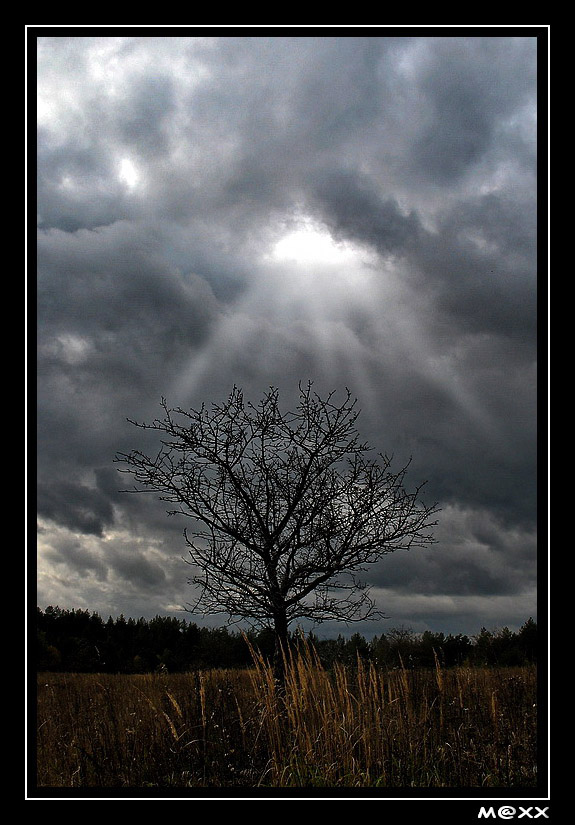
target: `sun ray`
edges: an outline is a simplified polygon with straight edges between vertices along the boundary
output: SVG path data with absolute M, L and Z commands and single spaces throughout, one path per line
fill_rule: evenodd
M 494 425 L 480 400 L 468 385 L 447 345 L 442 350 L 435 344 L 429 322 L 430 306 L 414 294 L 401 264 L 393 260 L 382 262 L 374 253 L 362 246 L 334 241 L 326 227 L 304 217 L 275 240 L 254 267 L 253 279 L 239 303 L 223 316 L 203 350 L 193 357 L 177 384 L 177 395 L 190 396 L 216 370 L 233 371 L 234 363 L 245 363 L 246 352 L 255 366 L 264 357 L 267 375 L 282 374 L 287 362 L 305 351 L 313 352 L 317 377 L 334 382 L 343 372 L 354 380 L 355 391 L 364 399 L 364 404 L 375 409 L 374 387 L 385 374 L 411 373 L 450 399 L 451 403 L 486 434 L 495 437 Z

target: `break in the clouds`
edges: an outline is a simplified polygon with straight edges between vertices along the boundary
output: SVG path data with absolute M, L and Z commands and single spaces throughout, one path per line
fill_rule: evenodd
M 536 613 L 536 36 L 374 36 L 387 30 L 371 29 L 369 36 L 180 36 L 38 37 L 38 421 L 39 603 L 136 616 L 172 612 L 192 600 L 187 587 L 181 523 L 166 517 L 160 502 L 124 494 L 112 460 L 116 452 L 155 445 L 125 421 L 155 418 L 162 395 L 175 407 L 222 400 L 236 383 L 255 401 L 272 383 L 290 406 L 300 380 L 313 380 L 319 392 L 349 387 L 361 405 L 360 429 L 376 450 L 413 458 L 408 479 L 414 486 L 427 478 L 427 497 L 442 506 L 434 548 L 389 556 L 365 574 L 389 620 L 366 631 L 381 632 L 394 623 L 454 632 L 475 632 L 483 625 L 518 626 Z

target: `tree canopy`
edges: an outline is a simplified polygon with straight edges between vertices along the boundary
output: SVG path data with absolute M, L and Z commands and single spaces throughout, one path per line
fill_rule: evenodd
M 191 520 L 183 533 L 194 572 L 189 581 L 200 589 L 193 609 L 208 614 L 222 613 L 273 628 L 280 648 L 287 640 L 288 625 L 297 619 L 359 621 L 382 615 L 358 574 L 387 554 L 402 549 L 432 544 L 437 506 L 426 506 L 420 501 L 421 484 L 409 493 L 404 485 L 407 466 L 393 471 L 391 458 L 383 452 L 372 458 L 370 446 L 361 440 L 356 426 L 359 410 L 348 389 L 340 402 L 334 391 L 322 399 L 309 384 L 299 386 L 299 400 L 294 410 L 282 412 L 277 388 L 270 388 L 257 405 L 244 400 L 243 392 L 235 386 L 225 402 L 188 410 L 170 408 L 162 398 L 163 417 L 149 424 L 132 421 L 135 426 L 161 433 L 161 448 L 151 457 L 138 450 L 116 455 L 122 471 L 133 476 L 135 484 L 130 492 L 153 492 L 173 506 L 167 511 Z

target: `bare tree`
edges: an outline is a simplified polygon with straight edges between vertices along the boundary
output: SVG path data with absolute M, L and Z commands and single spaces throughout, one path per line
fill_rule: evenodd
M 293 412 L 280 412 L 278 390 L 272 387 L 257 405 L 244 401 L 243 392 L 235 386 L 226 402 L 194 410 L 170 409 L 162 398 L 164 417 L 147 424 L 130 421 L 138 427 L 162 433 L 160 451 L 152 458 L 137 450 L 117 455 L 116 460 L 125 465 L 120 471 L 134 475 L 134 492 L 153 492 L 176 506 L 167 513 L 183 515 L 191 520 L 190 528 L 183 531 L 191 564 L 198 570 L 189 582 L 200 587 L 195 608 L 205 614 L 224 613 L 236 620 L 246 619 L 274 630 L 276 641 L 276 664 L 281 675 L 282 650 L 287 646 L 289 624 L 297 619 L 358 621 L 381 615 L 357 574 L 389 552 L 433 543 L 431 532 L 436 506 L 424 506 L 419 499 L 422 484 L 409 494 L 403 486 L 407 466 L 393 473 L 389 456 L 381 454 L 370 460 L 368 444 L 361 442 L 355 425 L 359 413 L 348 389 L 342 402 L 336 403 L 333 392 L 322 400 L 309 385 L 299 387 L 299 402 Z

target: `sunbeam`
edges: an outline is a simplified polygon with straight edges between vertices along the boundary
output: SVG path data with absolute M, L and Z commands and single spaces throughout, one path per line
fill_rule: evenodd
M 368 408 L 375 404 L 374 376 L 396 375 L 400 371 L 408 379 L 410 374 L 427 384 L 434 392 L 445 395 L 456 409 L 491 438 L 496 438 L 496 428 L 480 398 L 467 386 L 449 342 L 440 347 L 433 339 L 429 318 L 433 316 L 433 306 L 414 294 L 400 263 L 392 260 L 382 263 L 367 247 L 334 241 L 328 229 L 303 216 L 299 225 L 292 227 L 270 245 L 254 268 L 252 280 L 240 302 L 220 320 L 209 341 L 199 354 L 195 355 L 179 377 L 173 391 L 183 398 L 192 396 L 205 379 L 219 369 L 232 372 L 240 354 L 242 362 L 250 352 L 252 365 L 264 360 L 270 376 L 281 373 L 292 352 L 305 341 L 314 355 L 315 371 L 328 382 L 337 380 L 344 368 Z

